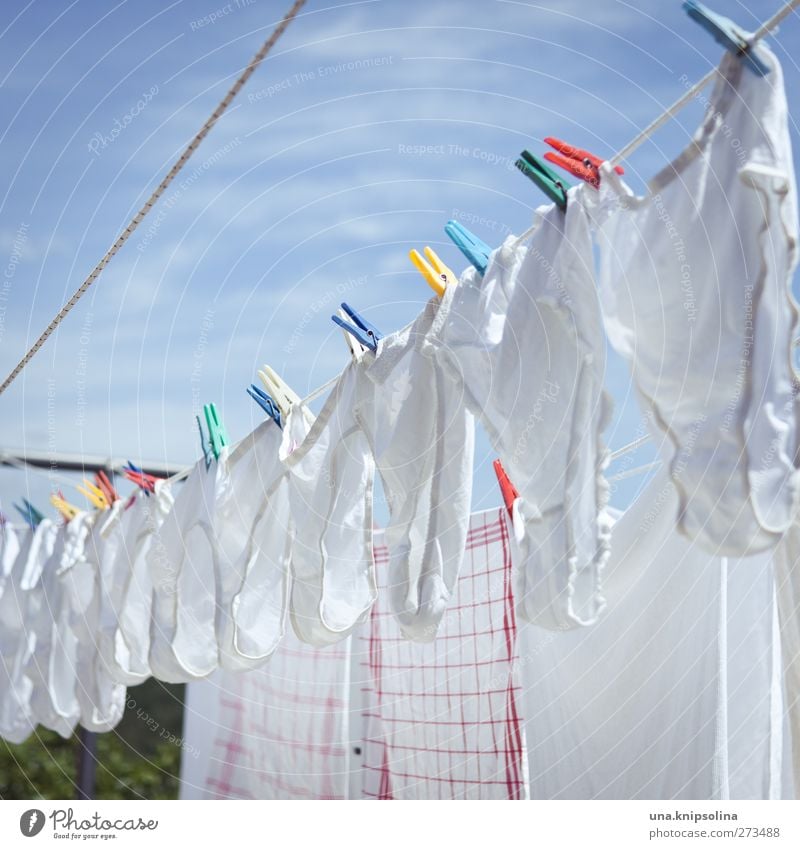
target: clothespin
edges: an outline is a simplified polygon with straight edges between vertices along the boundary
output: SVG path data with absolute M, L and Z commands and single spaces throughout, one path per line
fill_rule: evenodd
M 508 512 L 509 516 L 513 518 L 513 506 L 514 502 L 520 495 L 509 478 L 500 460 L 493 461 L 493 465 L 505 506 Z
M 424 250 L 426 259 L 415 249 L 410 251 L 409 256 L 412 262 L 428 284 L 439 297 L 443 296 L 447 286 L 456 285 L 457 279 L 452 270 L 447 267 L 430 247 L 426 246 Z
M 314 422 L 314 416 L 302 403 L 300 398 L 280 376 L 277 372 L 268 365 L 264 365 L 257 373 L 267 392 L 278 406 L 281 412 L 282 422 L 285 422 L 293 406 L 300 405 L 305 419 L 310 428 Z
M 103 492 L 109 503 L 112 504 L 119 499 L 119 496 L 105 472 L 102 469 L 95 474 L 95 483 Z
M 90 482 L 86 479 L 84 479 L 85 488 L 76 485 L 76 489 L 80 492 L 96 507 L 101 510 L 109 509 L 110 504 L 102 490 Z
M 127 467 L 122 468 L 123 473 L 127 479 L 134 483 L 149 496 L 155 489 L 155 482 L 160 479 L 146 473 L 140 468 L 136 466 L 129 460 Z
M 367 349 L 362 345 L 346 330 L 340 326 L 345 343 L 347 346 L 353 360 L 358 360 Z M 337 312 L 338 316 L 343 322 L 347 322 L 349 316 L 341 307 Z
M 551 169 L 527 150 L 524 150 L 514 165 L 527 177 L 533 181 L 560 209 L 565 210 L 567 203 L 567 191 L 571 186 L 561 179 L 558 174 Z
M 450 220 L 445 227 L 445 232 L 478 272 L 483 275 L 487 267 L 492 250 L 488 245 L 455 220 Z
M 764 76 L 768 74 L 770 69 L 758 56 L 750 42 L 753 34 L 742 29 L 731 19 L 714 12 L 695 0 L 686 0 L 683 4 L 683 8 L 692 19 L 699 24 L 720 44 L 727 50 L 737 56 L 752 71 L 759 76 Z
M 33 529 L 44 519 L 44 515 L 37 510 L 27 499 L 22 499 L 22 505 L 13 504 L 14 508 L 20 513 L 24 521 Z
M 246 389 L 247 394 L 254 400 L 275 423 L 278 427 L 282 429 L 281 412 L 278 406 L 269 394 L 265 392 L 253 383 L 250 388 Z
M 346 303 L 342 303 L 341 307 L 347 315 L 355 324 L 350 323 L 338 315 L 331 316 L 332 321 L 353 336 L 360 344 L 374 352 L 377 350 L 377 343 L 383 336 L 377 329 Z
M 214 457 L 218 460 L 223 447 L 229 445 L 227 433 L 220 419 L 214 403 L 204 405 L 204 414 L 209 433 L 209 444 Z
M 560 153 L 546 152 L 543 157 L 548 161 L 563 168 L 598 189 L 600 183 L 599 168 L 603 160 L 587 151 L 572 146 L 553 137 L 545 137 L 544 142 L 556 149 Z M 619 174 L 624 174 L 624 169 L 620 166 L 615 166 L 614 170 Z
M 50 503 L 57 509 L 67 523 L 68 522 L 80 513 L 80 509 L 65 500 L 62 491 L 50 494 Z
M 210 445 L 210 439 L 207 441 L 203 428 L 200 416 L 195 416 L 195 418 L 199 433 L 201 448 L 203 453 L 206 471 L 209 469 L 212 461 L 211 453 L 209 449 Z

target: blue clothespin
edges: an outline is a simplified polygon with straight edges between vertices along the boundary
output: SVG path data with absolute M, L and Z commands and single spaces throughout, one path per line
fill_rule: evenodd
M 749 69 L 759 76 L 766 76 L 771 69 L 759 58 L 750 42 L 752 34 L 742 29 L 731 19 L 714 12 L 695 0 L 687 0 L 683 4 L 683 8 L 692 19 L 699 24 L 720 44 L 727 50 L 741 59 Z
M 204 405 L 204 413 L 209 433 L 209 442 L 214 458 L 218 460 L 223 447 L 229 444 L 227 433 L 219 418 L 217 410 L 214 403 Z
M 567 201 L 567 191 L 570 187 L 569 183 L 563 180 L 560 176 L 527 150 L 523 150 L 515 165 L 524 175 L 530 179 L 562 210 L 566 209 Z
M 492 250 L 488 245 L 455 220 L 450 220 L 445 227 L 445 232 L 473 266 L 482 276 L 485 272 Z
M 279 408 L 271 396 L 253 383 L 250 388 L 246 389 L 247 394 L 251 397 L 278 426 L 282 429 L 281 413 Z
M 15 509 L 19 512 L 26 523 L 34 530 L 44 518 L 44 515 L 40 512 L 26 499 L 22 499 L 22 506 L 14 504 Z
M 212 458 L 209 450 L 210 440 L 207 441 L 203 428 L 200 416 L 195 416 L 200 438 L 201 448 L 203 453 L 206 471 L 208 470 L 211 464 Z
M 358 313 L 345 303 L 341 303 L 341 307 L 345 312 L 355 323 L 355 325 L 349 323 L 337 315 L 331 316 L 332 321 L 356 338 L 360 344 L 374 352 L 377 350 L 377 342 L 382 338 L 382 334 L 371 324 Z

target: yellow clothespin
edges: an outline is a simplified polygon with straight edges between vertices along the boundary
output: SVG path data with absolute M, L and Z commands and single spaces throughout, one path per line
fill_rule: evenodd
M 457 285 L 457 278 L 451 269 L 446 266 L 432 249 L 426 246 L 423 250 L 428 261 L 415 249 L 410 251 L 409 255 L 410 259 L 429 285 L 439 297 L 442 297 L 447 286 Z
M 102 489 L 96 486 L 86 479 L 84 479 L 85 488 L 76 485 L 76 489 L 80 492 L 96 507 L 102 510 L 109 509 L 110 505 Z
M 313 425 L 314 417 L 306 407 L 301 405 L 301 399 L 269 365 L 265 365 L 257 372 L 266 390 L 280 409 L 283 421 L 287 420 L 290 411 L 294 405 L 300 405 L 309 427 Z
M 68 502 L 58 494 L 54 493 L 51 493 L 50 498 L 51 503 L 59 512 L 67 522 L 79 514 L 81 510 Z

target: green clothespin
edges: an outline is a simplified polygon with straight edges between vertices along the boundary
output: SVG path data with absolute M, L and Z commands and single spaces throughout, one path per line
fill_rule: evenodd
M 215 459 L 219 459 L 222 447 L 229 445 L 227 433 L 219 418 L 215 405 L 211 403 L 204 406 L 204 413 L 209 433 L 209 443 Z
M 514 165 L 527 177 L 533 181 L 560 209 L 565 210 L 567 203 L 567 191 L 571 185 L 563 180 L 560 176 L 527 150 L 524 150 Z
M 27 524 L 34 530 L 44 518 L 44 515 L 39 511 L 26 499 L 22 499 L 22 506 L 16 504 L 12 504 L 21 515 Z

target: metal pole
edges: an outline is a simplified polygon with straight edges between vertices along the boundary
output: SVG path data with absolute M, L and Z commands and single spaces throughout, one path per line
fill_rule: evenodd
M 97 759 L 97 735 L 81 727 L 78 734 L 77 783 L 77 800 L 90 800 L 95 798 L 95 786 Z

